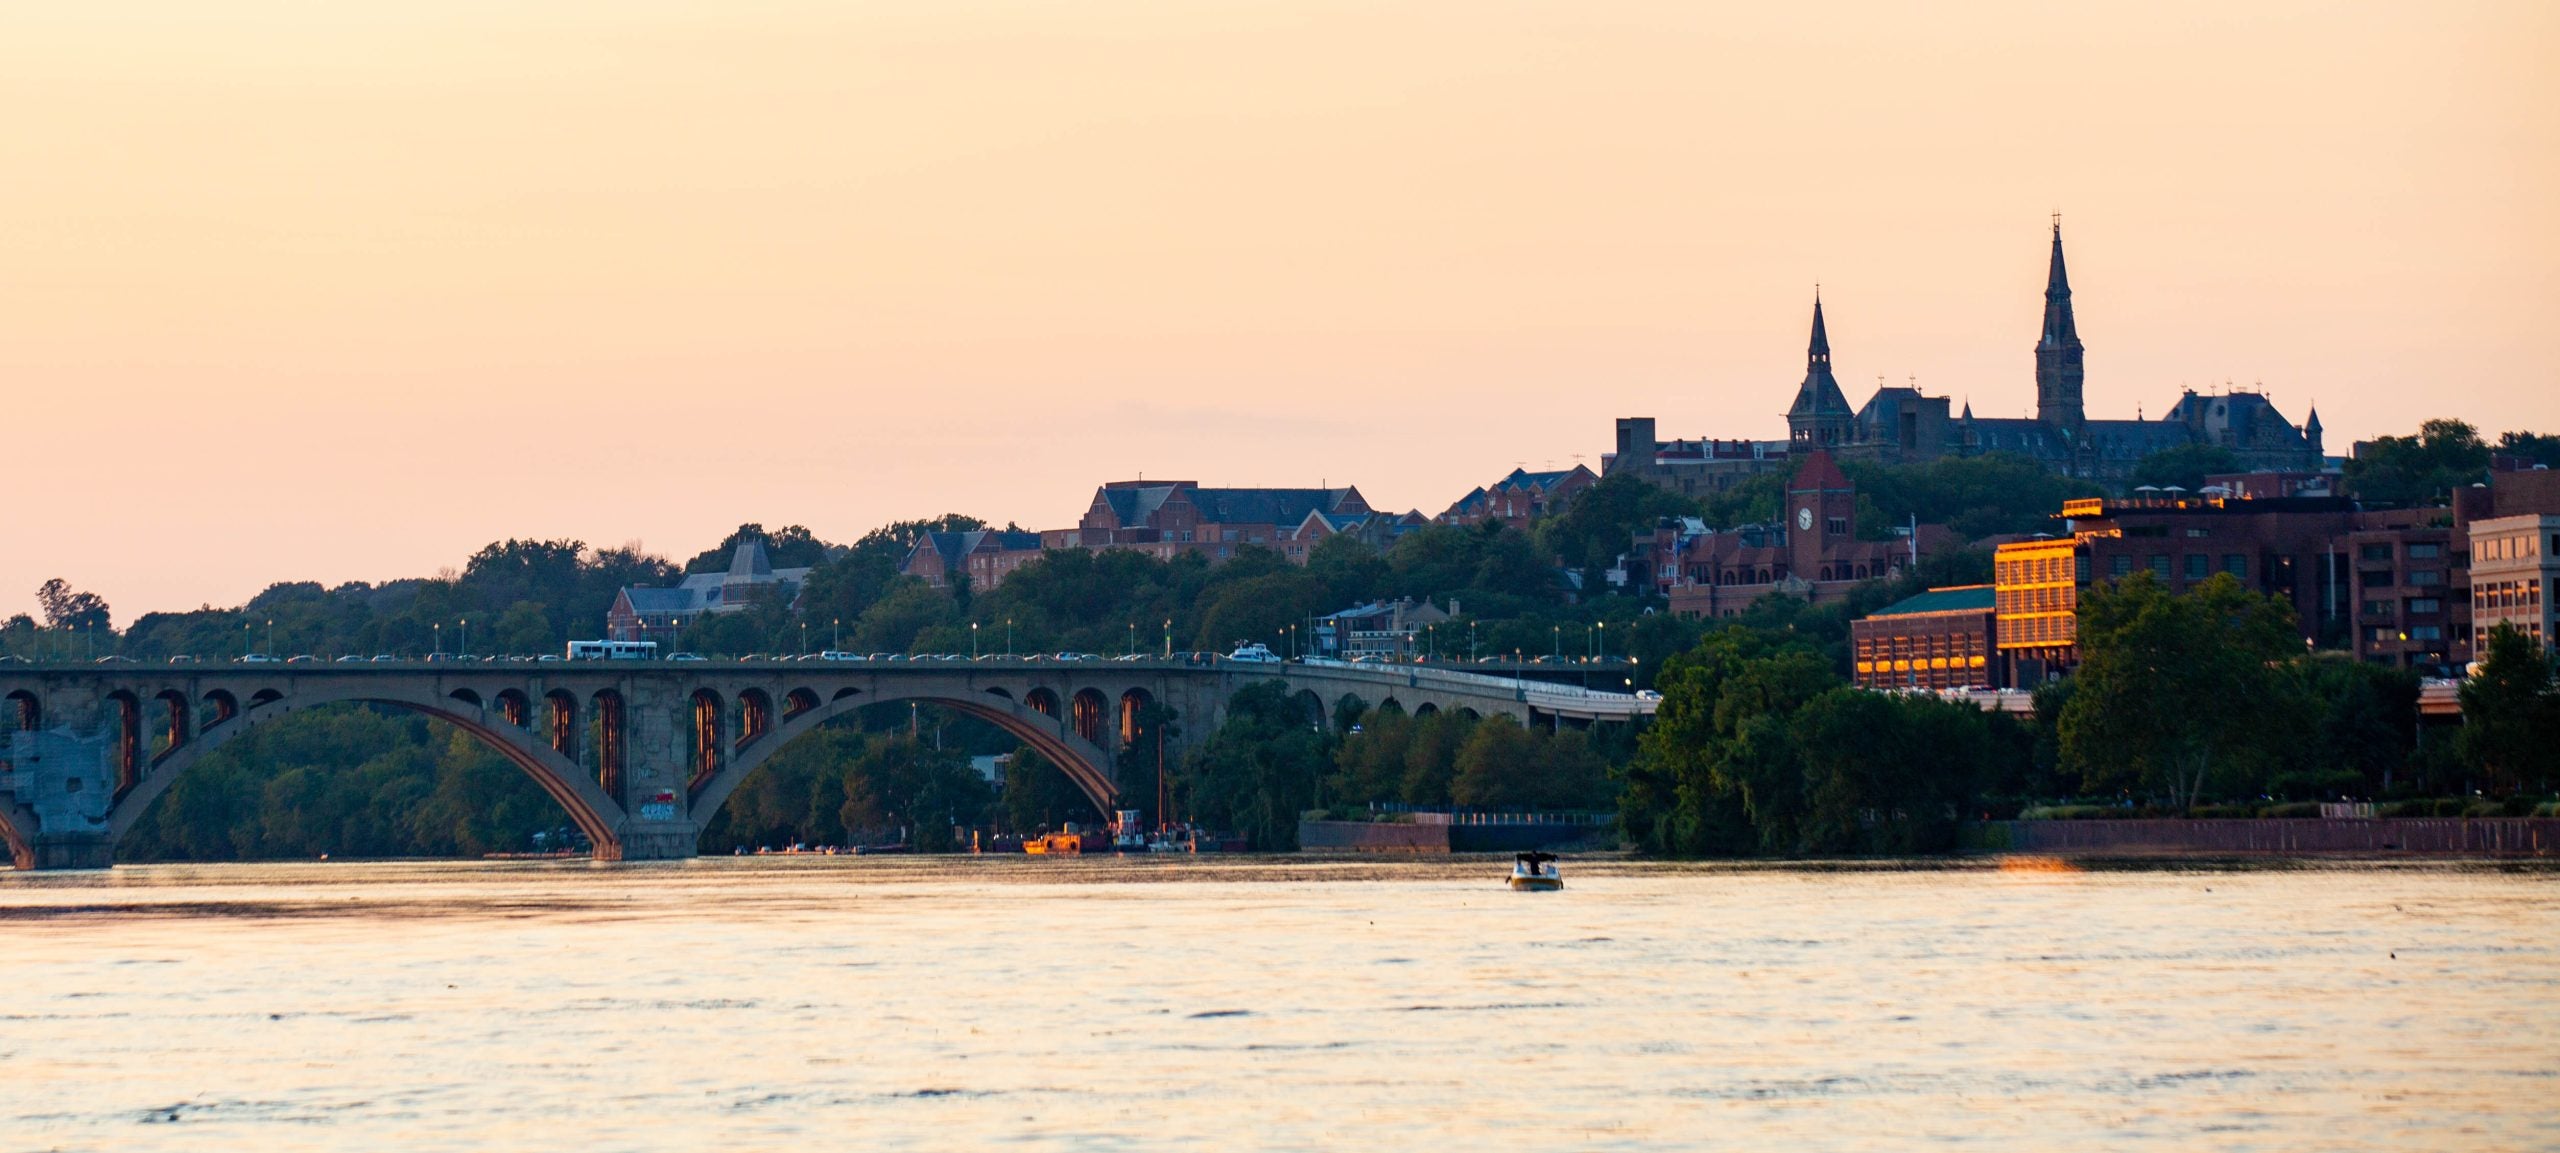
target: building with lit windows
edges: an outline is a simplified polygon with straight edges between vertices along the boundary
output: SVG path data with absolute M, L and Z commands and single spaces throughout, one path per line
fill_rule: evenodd
M 1995 585 L 1985 584 L 1931 589 L 1877 611 L 1851 624 L 1855 684 L 1868 689 L 1920 689 L 2001 688 L 1999 663 L 1992 657 L 1996 650 Z
M 2560 515 L 2541 514 L 2498 517 L 2476 521 L 2469 526 L 2471 622 L 2479 638 L 2503 623 L 2526 633 L 2548 648 L 2560 639 L 2560 628 L 2555 628 L 2554 589 L 2560 586 Z

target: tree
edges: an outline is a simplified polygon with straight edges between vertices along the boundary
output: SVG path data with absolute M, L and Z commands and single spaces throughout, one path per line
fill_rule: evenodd
M 2466 763 L 2481 774 L 2486 790 L 2506 795 L 2525 785 L 2544 786 L 2560 763 L 2560 724 L 2556 726 L 2553 661 L 2533 637 L 2502 622 L 2489 633 L 2478 673 L 2462 682 L 2458 694 L 2465 721 L 2457 746 Z
M 2457 419 L 2425 420 L 2416 435 L 2407 437 L 2384 436 L 2365 444 L 2346 463 L 2344 481 L 2349 494 L 2371 503 L 2411 506 L 2443 500 L 2451 488 L 2476 482 L 2487 470 L 2491 454 L 2474 427 Z
M 92 593 L 74 590 L 61 578 L 48 579 L 35 592 L 47 625 L 52 628 L 94 632 L 106 631 L 111 626 L 111 613 L 106 601 Z
M 1775 645 L 1748 627 L 1724 627 L 1708 634 L 1693 650 L 1671 658 L 1653 682 L 1663 695 L 1654 721 L 1639 740 L 1635 758 L 1621 770 L 1620 818 L 1626 834 L 1644 851 L 1673 856 L 1737 855 L 1760 851 L 1792 851 L 1797 841 L 1796 819 L 1803 802 L 1802 773 L 1786 735 L 1786 721 L 1809 700 L 1841 682 L 1826 659 L 1796 644 Z
M 2218 574 L 2182 595 L 2173 594 L 2147 570 L 2084 592 L 2079 612 L 2078 641 L 2082 657 L 2074 689 L 2059 718 L 2062 758 L 2090 793 L 2140 786 L 2185 807 L 2194 806 L 2214 771 L 2268 756 L 2267 735 L 2285 730 L 2269 713 L 2291 697 L 2280 691 L 2277 669 L 2301 650 L 2292 609 L 2285 601 L 2249 591 L 2228 574 Z
M 2131 475 L 2131 485 L 2165 488 L 2174 486 L 2191 492 L 2204 487 L 2210 475 L 2242 472 L 2237 456 L 2224 447 L 2210 444 L 2187 444 L 2164 449 L 2147 455 L 2137 463 Z
M 1298 816 L 1313 805 L 1315 785 L 1328 759 L 1327 735 L 1309 724 L 1285 681 L 1271 680 L 1243 687 L 1228 700 L 1226 719 L 1187 760 L 1181 786 L 1188 810 L 1205 824 L 1240 831 L 1257 850 L 1272 851 L 1296 848 Z
M 854 644 L 863 649 L 902 653 L 910 651 L 918 636 L 928 629 L 957 622 L 960 614 L 948 595 L 917 578 L 900 577 L 888 592 L 863 613 L 853 628 Z
M 2524 431 L 2509 431 L 2501 434 L 2496 449 L 2498 453 L 2550 468 L 2560 469 L 2560 435 L 2541 434 Z
M 1586 573 L 1586 588 L 1602 588 L 1595 575 L 1631 549 L 1636 534 L 1650 534 L 1661 518 L 1699 515 L 1702 510 L 1696 502 L 1625 472 L 1606 476 L 1577 495 L 1561 514 L 1544 517 L 1534 526 L 1534 541 L 1548 554 Z

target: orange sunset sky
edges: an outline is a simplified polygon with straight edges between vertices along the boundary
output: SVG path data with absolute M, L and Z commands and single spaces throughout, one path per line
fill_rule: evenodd
M 1358 484 L 1375 505 L 1431 511 L 1515 466 L 1597 465 L 1617 416 L 1656 415 L 1665 435 L 1782 437 L 1817 280 L 1852 403 L 1884 375 L 2004 416 L 2029 410 L 2049 214 L 2062 211 L 2094 416 L 2161 415 L 2184 386 L 2263 383 L 2293 420 L 2316 399 L 2334 451 L 2435 415 L 2560 432 L 2552 330 L 2560 311 L 2560 6 L 2548 2 L 2000 4 L 838 2 L 90 0 L 0 7 L 0 457 L 0 614 L 34 610 L 33 587 L 55 575 L 109 598 L 120 626 L 143 611 L 238 603 L 274 581 L 430 575 L 502 536 L 572 537 L 687 556 L 748 519 L 846 541 L 884 520 L 958 511 L 1037 528 L 1072 523 L 1098 482 L 1141 475 L 1226 485 Z

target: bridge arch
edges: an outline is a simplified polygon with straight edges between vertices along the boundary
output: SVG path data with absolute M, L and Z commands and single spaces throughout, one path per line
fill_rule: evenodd
M 204 694 L 203 703 L 210 706 L 211 714 L 201 726 L 207 728 L 230 721 L 240 713 L 240 706 L 236 696 L 227 690 L 215 689 Z
M 1023 696 L 1023 704 L 1031 710 L 1046 716 L 1054 718 L 1061 716 L 1060 703 L 1056 692 L 1046 687 L 1034 687 Z
M 692 721 L 691 728 L 690 772 L 688 776 L 688 789 L 697 788 L 719 772 L 723 743 L 723 703 L 718 693 L 706 687 L 694 690 L 690 697 Z
M 225 721 L 203 728 L 193 739 L 155 759 L 129 787 L 120 788 L 108 812 L 108 844 L 120 842 L 164 792 L 197 761 L 242 735 L 291 712 L 329 704 L 370 703 L 405 709 L 455 726 L 496 751 L 532 778 L 591 840 L 599 860 L 619 859 L 624 813 L 620 805 L 569 759 L 527 730 L 498 722 L 483 710 L 428 689 L 406 694 L 377 685 L 360 692 L 289 698 L 270 688 L 253 695 L 254 704 Z
M 554 689 L 544 695 L 548 722 L 548 743 L 555 754 L 574 764 L 579 761 L 579 749 L 577 719 L 578 705 L 574 694 L 564 689 Z
M 10 692 L 6 698 L 10 703 L 10 722 L 17 731 L 32 732 L 41 729 L 42 717 L 41 703 L 34 693 L 24 690 L 18 690 Z
M 1104 716 L 1107 706 L 1105 697 L 1099 690 L 1089 687 L 1076 691 L 1071 700 L 1071 721 L 1073 730 L 1078 737 L 1097 746 L 1104 741 Z
M 153 697 L 162 709 L 164 726 L 161 740 L 162 748 L 153 758 L 155 762 L 174 754 L 188 743 L 193 734 L 193 704 L 184 693 L 174 689 L 165 689 Z
M 849 690 L 830 702 L 789 718 L 751 750 L 742 746 L 718 773 L 692 790 L 688 814 L 698 827 L 707 827 L 744 779 L 797 738 L 847 712 L 864 707 L 907 701 L 935 704 L 995 725 L 1055 763 L 1100 812 L 1108 813 L 1118 792 L 1109 771 L 1109 757 L 1095 742 L 1084 740 L 1054 716 L 990 693 L 966 694 L 930 691 L 873 696 Z
M 120 799 L 133 789 L 144 776 L 141 724 L 142 720 L 142 707 L 136 695 L 129 690 L 119 689 L 107 694 L 106 700 L 115 710 L 118 726 L 114 744 L 116 776 L 113 797 Z
M 608 688 L 596 691 L 589 699 L 591 746 L 594 750 L 596 782 L 607 796 L 622 796 L 626 777 L 628 724 L 625 701 L 617 690 Z
M 1145 711 L 1154 703 L 1153 695 L 1144 687 L 1133 687 L 1124 691 L 1120 697 L 1118 726 L 1119 744 L 1124 748 L 1138 741 L 1143 733 Z

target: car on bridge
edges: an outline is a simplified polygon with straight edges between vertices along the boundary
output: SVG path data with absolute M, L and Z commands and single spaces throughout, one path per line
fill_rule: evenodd
M 1227 655 L 1227 660 L 1246 663 L 1283 663 L 1282 659 L 1262 643 L 1257 642 L 1239 646 Z

